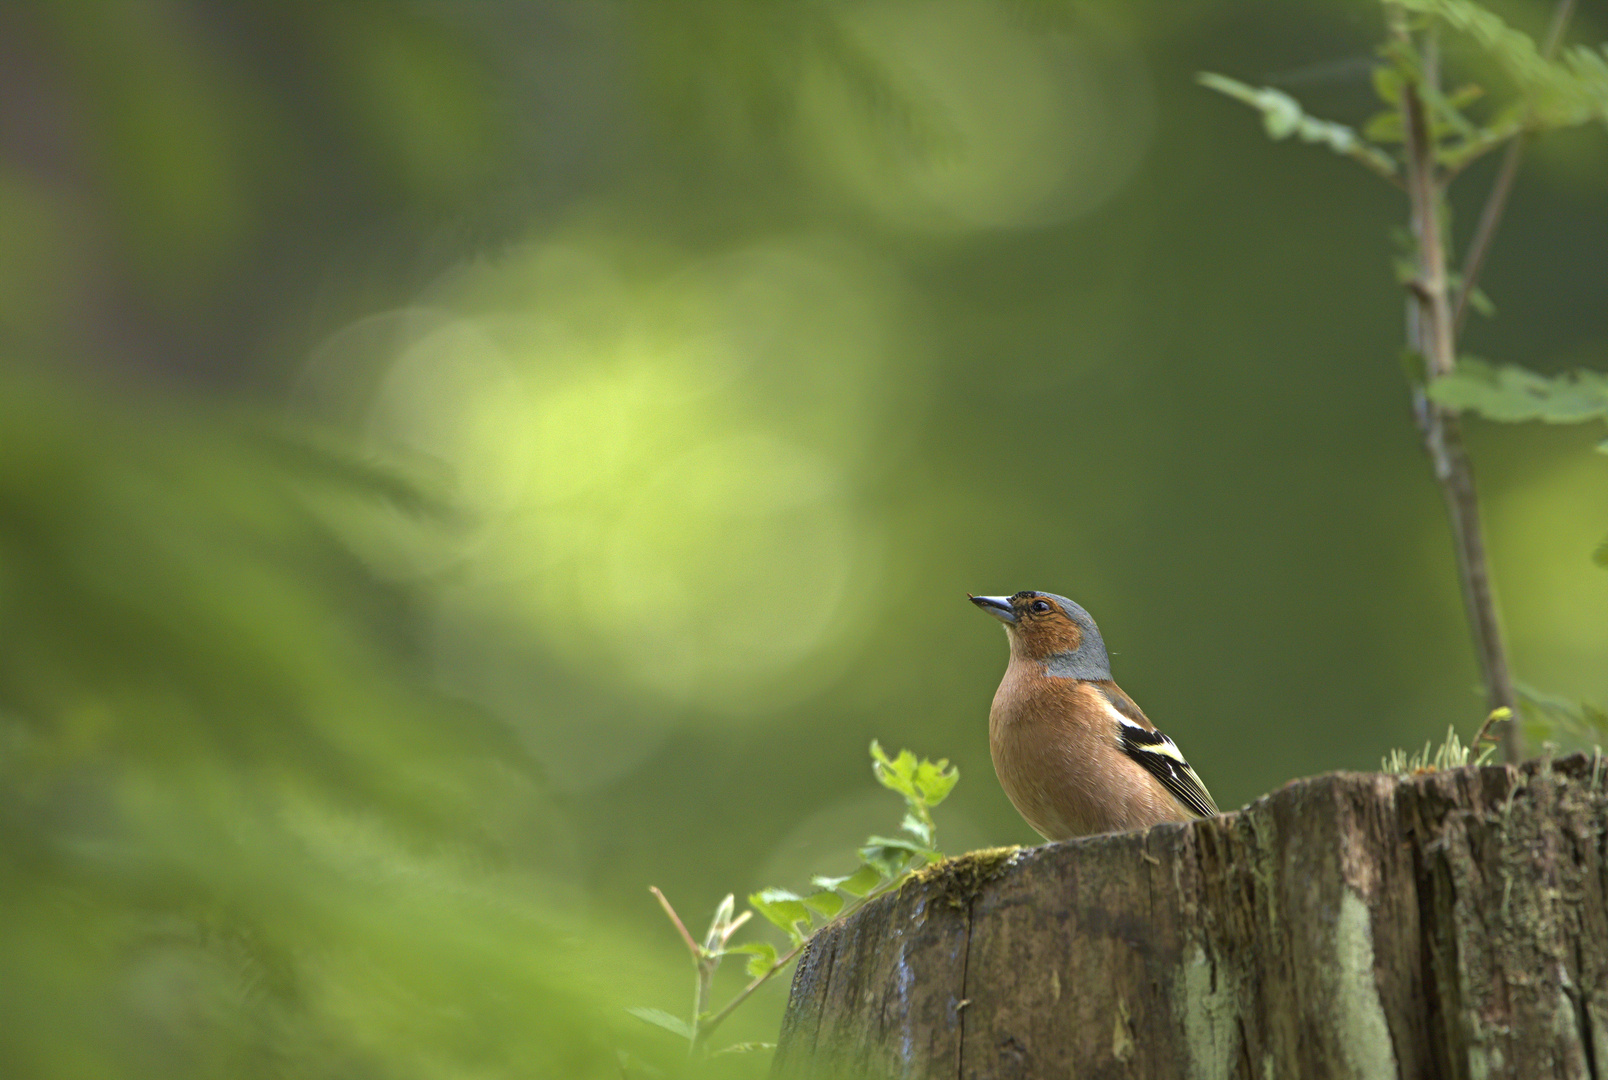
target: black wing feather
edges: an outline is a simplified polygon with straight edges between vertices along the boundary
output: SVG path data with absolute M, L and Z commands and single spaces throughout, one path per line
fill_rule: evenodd
M 1144 728 L 1131 723 L 1120 723 L 1119 728 L 1120 745 L 1126 754 L 1149 772 L 1176 798 L 1189 810 L 1203 817 L 1217 815 L 1219 810 L 1200 778 L 1184 759 L 1171 739 L 1157 730 Z

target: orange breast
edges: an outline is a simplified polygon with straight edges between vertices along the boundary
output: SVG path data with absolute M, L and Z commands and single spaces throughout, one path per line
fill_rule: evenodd
M 990 748 L 997 776 L 1010 801 L 1035 830 L 1050 840 L 1143 827 L 1165 821 L 1187 821 L 1191 817 L 1148 773 L 1125 755 L 1117 742 L 1117 722 L 1104 698 L 1092 687 L 1078 681 L 1046 677 L 1042 662 L 1013 657 L 994 699 L 990 714 Z

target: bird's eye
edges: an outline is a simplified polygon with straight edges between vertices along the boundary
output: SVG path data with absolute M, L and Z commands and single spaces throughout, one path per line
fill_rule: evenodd
M 1050 608 L 1050 604 L 1046 601 L 1041 599 L 1033 602 L 1030 609 L 1034 612 L 1039 613 L 1049 612 Z

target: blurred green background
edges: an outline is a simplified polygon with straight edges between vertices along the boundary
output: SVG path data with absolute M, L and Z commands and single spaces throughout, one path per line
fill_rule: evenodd
M 1405 221 L 1398 193 L 1321 149 L 1269 144 L 1249 112 L 1194 85 L 1201 68 L 1290 90 L 1317 114 L 1361 122 L 1381 13 L 1373 2 L 1106 0 L 1048 5 L 963 0 L 761 3 L 104 0 L 0 6 L 0 1073 L 15 1077 L 620 1075 L 615 1052 L 672 1069 L 671 1038 L 624 1015 L 625 1004 L 685 1011 L 686 958 L 645 889 L 656 883 L 700 926 L 721 896 L 847 870 L 865 833 L 892 829 L 899 804 L 870 782 L 869 739 L 958 762 L 964 779 L 938 817 L 946 850 L 1034 840 L 992 778 L 985 721 L 1006 644 L 964 595 L 1041 588 L 1075 597 L 1099 618 L 1121 683 L 1186 750 L 1225 808 L 1320 770 L 1375 768 L 1385 749 L 1476 727 L 1481 710 L 1441 506 L 1408 414 L 1389 229 Z M 1469 425 L 1518 677 L 1573 700 L 1608 701 L 1608 575 L 1589 556 L 1608 528 L 1608 467 L 1592 429 Z M 1595 127 L 1534 144 L 1484 281 L 1499 314 L 1467 332 L 1469 351 L 1547 371 L 1608 366 L 1608 139 Z M 772 1039 L 786 990 L 778 979 L 723 1034 Z M 1485 162 L 1454 193 L 1455 223 L 1471 222 L 1492 171 Z M 1513 1 L 1492 6 L 1536 34 L 1551 5 Z M 1608 26 L 1588 8 L 1570 37 L 1596 43 Z

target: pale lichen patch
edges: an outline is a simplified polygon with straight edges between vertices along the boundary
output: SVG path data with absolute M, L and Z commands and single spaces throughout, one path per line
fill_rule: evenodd
M 1335 926 L 1334 1017 L 1338 1040 L 1353 1075 L 1358 1077 L 1397 1076 L 1395 1056 L 1375 974 L 1372 924 L 1368 907 L 1355 892 L 1347 888 L 1342 895 L 1338 918 Z
M 1112 1056 L 1119 1063 L 1127 1063 L 1134 1055 L 1136 1047 L 1129 1011 L 1125 1000 L 1119 996 L 1116 1000 L 1117 1009 L 1114 1024 L 1112 1044 Z
M 1240 1052 L 1240 1028 L 1238 1012 L 1242 997 L 1240 982 L 1225 969 L 1220 970 L 1204 949 L 1198 943 L 1184 964 L 1178 1012 L 1182 1019 L 1189 1051 L 1191 1080 L 1226 1080 L 1233 1075 Z

